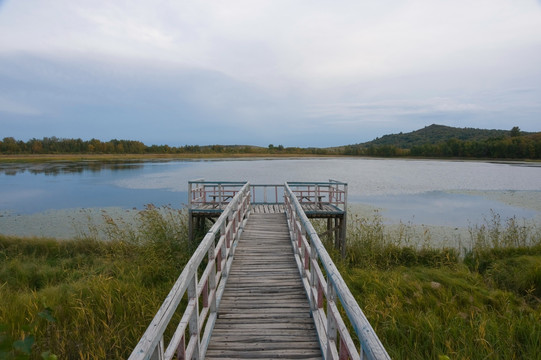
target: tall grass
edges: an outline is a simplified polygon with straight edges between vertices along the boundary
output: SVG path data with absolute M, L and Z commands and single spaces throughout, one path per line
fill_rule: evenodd
M 348 230 L 348 251 L 345 259 L 336 258 L 346 281 L 392 358 L 401 359 L 523 359 L 539 358 L 541 350 L 541 236 L 537 226 L 520 223 L 514 218 L 503 221 L 496 213 L 482 224 L 470 228 L 470 248 L 465 253 L 456 248 L 436 248 L 431 246 L 431 234 L 425 231 L 423 240 L 412 241 L 411 233 L 416 230 L 406 227 L 402 229 L 402 237 L 386 230 L 378 213 L 371 217 L 351 218 Z
M 420 231 L 410 224 L 401 224 L 391 232 L 384 224 L 381 215 L 376 211 L 372 216 L 360 217 L 355 215 L 348 219 L 346 261 L 349 265 L 387 269 L 400 265 L 405 266 L 423 265 L 428 266 L 449 266 L 457 263 L 459 259 L 459 251 L 455 248 L 435 248 L 432 244 L 432 236 L 428 228 L 422 227 Z
M 118 359 L 127 357 L 146 328 L 190 256 L 194 246 L 188 243 L 185 214 L 177 209 L 148 207 L 141 211 L 136 226 L 116 222 L 106 216 L 107 224 L 103 230 L 109 236 L 107 241 L 96 239 L 92 230 L 75 240 L 59 241 L 51 239 L 22 239 L 0 236 L 0 359 L 22 358 L 39 359 L 44 354 L 54 354 L 63 359 Z M 34 339 L 31 351 L 19 345 L 26 340 Z M 50 309 L 49 321 L 40 316 L 45 309 Z
M 541 350 L 541 233 L 537 227 L 509 219 L 503 220 L 495 214 L 483 224 L 470 227 L 469 248 L 437 248 L 431 245 L 434 235 L 427 229 L 404 224 L 390 231 L 376 212 L 373 216 L 348 218 L 347 257 L 343 259 L 327 245 L 351 290 L 391 356 L 396 359 L 452 359 L 539 358 Z M 105 225 L 99 227 L 92 223 L 74 240 L 0 238 L 0 359 L 54 359 L 53 354 L 63 359 L 118 359 L 127 357 L 148 325 L 196 246 L 187 242 L 187 213 L 173 209 L 148 206 L 133 223 L 120 221 L 104 214 Z

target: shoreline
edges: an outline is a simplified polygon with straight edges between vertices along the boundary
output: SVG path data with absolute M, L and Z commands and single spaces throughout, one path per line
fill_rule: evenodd
M 248 158 L 263 159 L 267 158 L 271 159 L 276 158 L 317 158 L 348 157 L 343 155 L 328 155 L 306 154 L 270 154 L 266 153 L 258 154 L 236 154 L 224 153 L 220 154 L 214 153 L 203 153 L 199 154 L 32 154 L 0 155 L 0 163 L 33 163 L 93 161 L 113 162 L 118 161 L 144 161 L 167 160 L 184 160 L 217 159 L 221 160 L 228 159 L 244 159 Z
M 157 154 L 150 153 L 146 154 L 14 154 L 10 155 L 6 154 L 0 154 L 0 164 L 5 163 L 36 163 L 59 162 L 98 161 L 110 162 L 119 161 L 140 161 L 171 160 L 230 159 L 261 159 L 316 158 L 343 158 L 360 159 L 387 160 L 450 161 L 483 162 L 509 164 L 521 164 L 537 166 L 541 166 L 541 160 L 535 159 L 509 159 L 487 158 L 464 158 L 444 157 L 440 158 L 432 157 L 414 157 L 410 156 L 398 157 L 377 157 L 336 154 L 279 153 L 207 153 Z

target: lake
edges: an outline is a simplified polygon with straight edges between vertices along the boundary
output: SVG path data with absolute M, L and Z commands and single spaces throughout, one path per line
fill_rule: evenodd
M 208 180 L 245 181 L 270 184 L 288 181 L 326 181 L 331 178 L 349 183 L 348 200 L 357 207 L 379 210 L 387 223 L 406 222 L 416 224 L 462 227 L 481 222 L 493 212 L 498 213 L 503 218 L 513 217 L 538 220 L 541 213 L 541 163 L 382 159 L 348 158 L 289 159 L 175 160 L 170 161 L 118 162 L 113 163 L 88 161 L 84 162 L 29 164 L 0 164 L 0 233 L 55 236 L 55 232 L 40 230 L 28 231 L 37 220 L 47 222 L 47 216 L 77 212 L 78 209 L 100 209 L 104 208 L 141 209 L 147 204 L 181 207 L 187 202 L 187 181 L 202 177 Z M 17 220 L 20 226 L 13 225 Z

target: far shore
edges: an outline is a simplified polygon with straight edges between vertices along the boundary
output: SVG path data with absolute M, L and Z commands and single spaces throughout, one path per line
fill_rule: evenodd
M 374 157 L 334 154 L 280 153 L 196 153 L 162 154 L 146 153 L 144 154 L 8 154 L 0 154 L 0 163 L 32 163 L 55 162 L 102 161 L 142 161 L 165 160 L 187 160 L 210 159 L 248 159 L 253 158 L 257 159 L 320 158 L 340 158 L 373 159 L 417 160 L 452 161 L 472 161 L 506 163 L 523 163 L 541 165 L 541 160 L 531 159 L 505 159 L 483 158 L 464 158 L 444 157 L 440 158 L 432 157 L 413 157 L 409 156 L 399 157 Z
M 136 160 L 141 161 L 150 160 L 201 159 L 208 159 L 247 158 L 312 158 L 349 157 L 351 156 L 337 155 L 298 154 L 275 154 L 263 153 L 259 154 L 255 153 L 238 154 L 232 153 L 201 153 L 199 154 L 191 153 L 189 154 L 26 154 L 0 155 L 0 163 L 31 162 L 44 162 L 67 161 L 73 162 L 82 161 L 123 161 Z

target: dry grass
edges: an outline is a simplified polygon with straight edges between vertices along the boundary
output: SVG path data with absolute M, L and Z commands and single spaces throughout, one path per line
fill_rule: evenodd
M 541 352 L 541 302 L 541 237 L 538 228 L 524 226 L 513 220 L 502 220 L 495 216 L 485 224 L 471 228 L 471 247 L 464 256 L 455 249 L 437 249 L 430 247 L 430 233 L 420 242 L 412 242 L 408 226 L 390 236 L 377 213 L 374 217 L 359 218 L 349 221 L 348 255 L 345 260 L 335 259 L 348 285 L 391 356 L 397 359 L 456 359 L 537 358 Z M 106 217 L 106 228 L 96 229 L 91 227 L 76 240 L 0 238 L 0 333 L 0 359 L 54 359 L 52 353 L 63 359 L 118 359 L 127 357 L 146 328 L 191 254 L 192 247 L 186 240 L 186 213 L 174 209 L 150 207 L 140 213 L 138 225 L 125 224 Z M 96 240 L 97 231 L 108 236 L 109 242 Z

